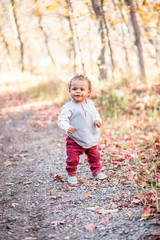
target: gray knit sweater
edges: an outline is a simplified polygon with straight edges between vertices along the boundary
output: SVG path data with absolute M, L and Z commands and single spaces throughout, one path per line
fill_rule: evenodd
M 95 107 L 93 102 L 92 101 L 87 99 L 85 104 L 80 105 L 73 102 L 74 101 L 69 101 L 62 107 L 61 112 L 58 118 L 58 126 L 67 133 L 68 130 L 71 126 L 76 128 L 77 130 L 71 135 L 67 135 L 72 139 L 79 145 L 87 149 L 93 146 L 96 146 L 99 140 L 99 132 L 98 128 L 94 125 L 94 121 L 97 120 L 101 121 L 101 119 L 98 112 Z

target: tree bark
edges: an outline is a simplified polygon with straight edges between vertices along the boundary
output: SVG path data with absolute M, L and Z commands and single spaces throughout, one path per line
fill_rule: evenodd
M 7 55 L 7 62 L 9 66 L 9 69 L 12 70 L 13 68 L 12 60 L 11 60 L 10 56 L 9 47 L 4 35 L 0 26 L 0 34 L 2 38 L 3 43 L 5 47 Z
M 14 11 L 15 2 L 14 0 L 10 0 L 12 8 L 12 12 L 16 28 L 17 34 L 17 38 L 18 42 L 17 45 L 19 48 L 19 59 L 18 61 L 20 68 L 21 71 L 24 71 L 24 50 L 23 50 L 24 48 L 23 43 L 21 38 L 21 34 L 19 28 L 18 22 L 15 10 Z
M 81 63 L 83 74 L 85 74 L 85 66 L 82 55 L 82 50 L 81 48 L 79 36 L 76 29 L 76 25 L 75 27 L 72 23 L 74 21 L 76 23 L 74 15 L 74 13 L 71 1 L 70 0 L 66 0 L 70 13 L 70 17 L 73 33 L 72 31 L 73 37 L 73 38 L 75 37 L 77 44 L 77 46 L 80 56 Z
M 72 50 L 73 50 L 74 57 L 74 61 L 73 66 L 74 74 L 76 74 L 76 60 L 77 56 L 76 49 L 76 45 L 74 39 L 74 30 L 72 24 L 71 18 L 71 14 L 70 11 L 67 17 L 67 21 L 68 20 L 71 33 L 71 40 L 70 41 Z M 67 0 L 68 9 L 70 10 L 70 6 Z
M 105 34 L 104 32 L 103 21 L 101 7 L 98 2 L 97 0 L 91 0 L 93 9 L 95 13 L 97 19 L 99 23 L 99 29 L 101 40 L 101 47 L 100 54 L 98 58 L 98 64 L 97 62 L 99 69 L 100 79 L 105 79 L 107 74 L 106 73 L 107 70 L 106 65 L 105 57 L 106 45 Z
M 135 10 L 133 2 L 133 0 L 125 0 L 125 4 L 130 8 L 130 12 L 131 22 L 133 27 L 134 33 L 135 41 L 134 43 L 137 49 L 139 63 L 140 71 L 140 78 L 144 80 L 146 80 L 145 71 L 143 55 L 143 53 L 141 41 L 140 32 L 137 19 L 136 16 Z
M 131 70 L 131 66 L 129 60 L 127 49 L 125 42 L 125 32 L 123 27 L 121 23 L 122 40 L 123 41 L 122 43 L 122 47 L 125 55 L 125 59 L 127 66 L 127 67 L 129 71 L 129 75 L 131 75 L 132 71 Z M 122 20 L 125 21 L 125 18 L 122 11 L 122 4 L 121 0 L 120 0 L 118 6 L 120 14 Z M 112 0 L 114 5 L 115 7 L 116 5 L 115 0 Z M 128 30 L 128 25 L 127 28 Z M 128 31 L 129 33 L 129 30 Z
M 46 33 L 42 24 L 42 14 L 41 16 L 40 11 L 37 12 L 39 12 L 39 16 L 38 14 L 37 17 L 38 15 L 39 27 L 44 36 L 44 40 L 48 56 L 49 56 L 53 64 L 55 64 L 55 62 L 51 53 L 49 46 L 49 39 Z M 36 6 L 38 10 L 39 10 L 38 1 L 39 0 L 35 0 Z
M 112 72 L 114 72 L 114 68 L 115 66 L 113 56 L 113 51 L 112 51 L 110 39 L 109 34 L 109 30 L 105 17 L 103 7 L 103 0 L 101 0 L 101 8 L 102 16 L 106 32 L 108 43 L 109 52 L 111 61 L 111 64 Z

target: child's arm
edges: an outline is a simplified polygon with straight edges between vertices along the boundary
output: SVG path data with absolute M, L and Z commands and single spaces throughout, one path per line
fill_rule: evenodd
M 59 128 L 63 130 L 67 133 L 71 135 L 75 130 L 76 132 L 76 128 L 72 127 L 69 122 L 71 121 L 69 120 L 71 116 L 71 111 L 64 105 L 61 110 L 61 112 L 58 118 L 58 124 Z

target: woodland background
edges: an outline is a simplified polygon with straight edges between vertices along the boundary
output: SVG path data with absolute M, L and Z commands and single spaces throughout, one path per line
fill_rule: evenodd
M 0 49 L 1 53 L 0 62 L 0 67 L 1 71 L 25 71 L 38 74 L 57 74 L 61 75 L 63 68 L 63 73 L 72 75 L 78 72 L 84 73 L 95 78 L 101 79 L 121 79 L 125 81 L 132 78 L 135 79 L 137 76 L 145 80 L 157 79 L 160 75 L 159 69 L 160 65 L 160 40 L 159 36 L 160 30 L 160 5 L 159 0 L 90 0 L 65 1 L 61 0 L 44 0 L 0 0 L 0 13 L 1 17 L 0 26 Z

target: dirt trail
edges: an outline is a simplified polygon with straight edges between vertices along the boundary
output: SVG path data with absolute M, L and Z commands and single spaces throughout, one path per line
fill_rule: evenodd
M 101 182 L 90 179 L 90 172 L 88 164 L 84 160 L 84 156 L 82 156 L 78 171 L 80 184 L 75 187 L 68 186 L 65 169 L 65 137 L 62 132 L 57 129 L 56 118 L 53 123 L 38 131 L 34 131 L 30 124 L 34 117 L 33 112 L 23 112 L 16 115 L 11 115 L 6 119 L 0 120 L 0 158 L 1 178 L 0 183 L 1 187 L 0 192 L 0 239 L 5 240 L 46 240 L 51 239 L 56 240 L 74 240 L 92 239 L 99 240 L 113 240 L 128 239 L 126 240 L 159 239 L 151 237 L 151 232 L 157 231 L 157 227 L 151 223 L 155 220 L 141 220 L 141 214 L 140 207 L 132 204 L 132 197 L 135 192 L 134 186 L 121 183 L 118 184 L 108 180 Z

